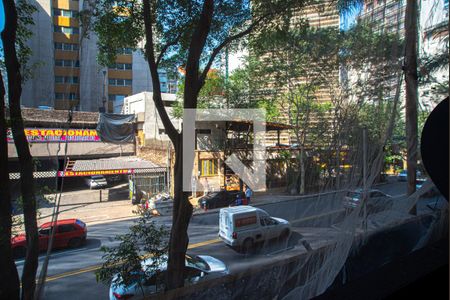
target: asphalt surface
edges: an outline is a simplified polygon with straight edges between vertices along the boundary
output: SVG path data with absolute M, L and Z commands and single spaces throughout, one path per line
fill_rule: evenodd
M 52 253 L 47 275 L 47 279 L 43 299 L 108 299 L 109 286 L 96 282 L 95 272 L 102 263 L 100 247 L 105 246 L 113 247 L 119 243 L 113 238 L 119 234 L 126 233 L 133 220 L 125 220 L 89 226 L 87 243 L 81 248 L 70 250 L 57 250 Z M 330 224 L 317 228 L 294 227 L 290 238 L 286 243 L 271 242 L 259 253 L 252 256 L 240 254 L 229 248 L 217 239 L 218 227 L 218 213 L 213 211 L 203 216 L 194 216 L 188 230 L 190 239 L 189 254 L 204 254 L 213 256 L 225 262 L 231 273 L 238 272 L 254 265 L 262 264 L 266 261 L 270 261 L 275 257 L 292 255 L 307 251 L 304 241 L 313 249 L 319 247 L 329 233 L 331 240 L 333 233 Z M 396 196 L 403 194 L 406 188 L 404 183 L 395 182 L 376 187 L 391 195 Z M 304 213 L 301 218 L 310 218 L 318 215 L 318 210 L 313 209 Z M 330 213 L 334 213 L 340 209 L 339 202 L 329 204 Z M 170 226 L 170 217 L 159 217 L 157 222 Z M 23 260 L 17 260 L 16 264 L 20 275 L 23 265 Z M 273 203 L 261 208 L 270 210 L 281 205 Z M 45 254 L 41 254 L 39 263 L 41 267 Z M 303 200 L 304 205 L 310 206 L 309 200 Z M 287 219 L 292 221 L 292 216 L 288 215 Z M 287 211 L 283 207 L 276 210 Z M 302 205 L 295 209 L 301 211 Z

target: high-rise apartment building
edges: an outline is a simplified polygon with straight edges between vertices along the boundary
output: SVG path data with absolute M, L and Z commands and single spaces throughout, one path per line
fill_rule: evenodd
M 449 11 L 448 6 L 448 0 L 420 0 L 418 4 L 419 13 L 418 24 L 418 51 L 419 61 L 422 65 L 431 57 L 439 53 L 448 53 L 448 15 Z M 366 1 L 360 18 L 371 23 L 380 31 L 394 34 L 399 33 L 399 39 L 403 39 L 405 30 L 404 26 L 405 20 L 406 0 L 373 0 Z M 430 83 L 419 85 L 419 104 L 429 109 L 435 106 L 433 103 L 442 100 L 440 96 L 433 93 L 432 89 L 434 84 L 448 85 L 448 65 L 433 72 L 433 74 L 424 74 L 423 71 L 427 72 L 427 70 L 421 70 L 421 76 L 431 76 Z M 394 86 L 391 94 L 394 94 Z
M 88 36 L 84 35 L 78 16 L 84 5 L 84 1 L 64 0 L 37 0 L 32 2 L 38 10 L 33 16 L 35 25 L 31 28 L 34 36 L 28 41 L 32 51 L 30 65 L 34 65 L 33 77 L 24 84 L 22 96 L 22 105 L 29 107 L 47 106 L 56 109 L 67 109 L 74 106 L 76 110 L 87 111 L 98 111 L 104 109 L 109 112 L 120 112 L 124 97 L 141 92 L 153 90 L 148 65 L 143 56 L 141 51 L 134 51 L 128 48 L 118 49 L 117 56 L 115 63 L 107 68 L 100 66 L 97 62 L 97 37 L 91 31 Z M 167 93 L 176 93 L 176 81 L 169 79 L 166 71 L 160 70 L 161 91 Z

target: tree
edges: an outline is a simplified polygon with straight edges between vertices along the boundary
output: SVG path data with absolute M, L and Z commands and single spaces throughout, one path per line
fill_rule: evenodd
M 303 21 L 287 25 L 288 30 L 282 30 L 259 36 L 254 42 L 255 56 L 260 57 L 261 65 L 255 76 L 267 86 L 272 87 L 272 95 L 279 98 L 278 104 L 293 127 L 295 142 L 299 145 L 297 187 L 300 193 L 305 193 L 306 171 L 307 161 L 305 157 L 306 149 L 314 150 L 326 167 L 328 175 L 323 184 L 340 188 L 340 165 L 342 164 L 341 149 L 347 146 L 356 147 L 361 136 L 354 130 L 364 125 L 364 114 L 369 113 L 372 124 L 373 132 L 372 140 L 377 140 L 376 145 L 380 145 L 392 107 L 390 95 L 393 86 L 383 78 L 387 76 L 394 77 L 399 70 L 398 59 L 401 43 L 398 43 L 395 35 L 377 33 L 366 24 L 360 23 L 348 31 L 341 31 L 331 28 L 311 28 Z M 327 103 L 318 103 L 320 97 L 325 95 Z M 349 138 L 357 135 L 357 140 Z
M 192 213 L 192 207 L 188 200 L 189 193 L 182 189 L 183 168 L 182 170 L 183 132 L 178 132 L 173 125 L 163 105 L 157 68 L 172 65 L 172 70 L 179 66 L 184 66 L 186 71 L 183 99 L 184 109 L 196 109 L 198 102 L 198 95 L 205 82 L 206 77 L 218 54 L 228 46 L 255 31 L 263 31 L 278 26 L 281 19 L 289 15 L 291 7 L 304 5 L 303 1 L 250 1 L 242 1 L 238 0 L 220 1 L 209 0 L 197 1 L 168 0 L 164 1 L 97 1 L 94 15 L 96 19 L 94 29 L 99 37 L 100 61 L 108 63 L 113 60 L 117 48 L 124 47 L 137 48 L 138 43 L 145 39 L 144 53 L 149 66 L 153 88 L 153 100 L 163 124 L 175 150 L 174 202 L 169 250 L 167 287 L 171 289 L 183 286 L 184 282 L 183 276 L 184 258 L 189 241 L 187 230 Z
M 416 189 L 416 176 L 418 152 L 418 118 L 417 114 L 418 98 L 418 81 L 417 58 L 417 46 L 418 42 L 417 37 L 418 23 L 417 25 L 418 15 L 418 7 L 417 0 L 406 0 L 405 23 L 405 55 L 404 68 L 406 87 L 406 107 L 405 111 L 406 119 L 407 160 L 407 194 L 410 195 L 414 193 Z M 416 209 L 414 206 L 413 213 L 415 213 Z
M 97 281 L 118 285 L 120 284 L 129 285 L 136 282 L 142 291 L 142 297 L 144 293 L 142 282 L 160 272 L 160 266 L 166 262 L 167 258 L 167 242 L 168 232 L 164 226 L 158 226 L 152 219 L 153 216 L 149 210 L 138 209 L 135 213 L 140 216 L 134 225 L 130 226 L 130 232 L 125 234 L 116 236 L 114 240 L 121 241 L 118 247 L 107 247 L 103 246 L 101 249 L 104 253 L 102 258 L 105 260 L 100 269 L 96 273 Z M 142 264 L 142 258 L 150 258 L 144 266 Z
M 27 244 L 27 251 L 22 276 L 22 299 L 34 299 L 35 280 L 38 263 L 38 235 L 36 217 L 36 198 L 34 193 L 33 162 L 25 135 L 21 112 L 20 101 L 23 79 L 21 72 L 26 67 L 26 63 L 31 51 L 26 45 L 26 39 L 31 34 L 27 26 L 33 23 L 31 15 L 36 9 L 25 1 L 16 2 L 8 0 L 4 0 L 3 5 L 5 13 L 5 27 L 1 37 L 3 43 L 4 63 L 7 76 L 7 86 L 11 128 L 19 160 L 20 172 L 20 183 L 23 205 L 25 228 Z M 10 190 L 6 188 L 3 192 L 5 197 L 1 199 L 2 228 L 0 232 L 2 265 L 6 267 L 1 272 L 2 279 L 0 292 L 11 299 L 18 299 L 20 288 L 17 273 L 12 256 L 10 245 L 11 233 L 11 198 L 7 194 Z M 6 187 L 9 187 L 9 176 L 7 167 L 1 171 Z M 7 151 L 2 152 L 2 164 L 7 164 Z M 4 116 L 4 101 L 2 96 L 2 123 L 7 124 L 3 120 Z M 8 128 L 2 126 L 2 131 Z M 4 83 L 2 79 L 2 88 Z

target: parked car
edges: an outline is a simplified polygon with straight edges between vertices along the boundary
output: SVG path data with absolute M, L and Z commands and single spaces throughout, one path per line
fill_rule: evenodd
M 393 200 L 391 196 L 379 190 L 373 189 L 368 190 L 367 211 L 369 213 L 374 213 L 388 209 L 393 206 Z M 352 191 L 348 191 L 344 198 L 343 203 L 344 207 L 349 210 L 356 208 L 360 203 L 363 196 L 363 189 L 357 189 Z
M 235 206 L 237 207 L 221 208 L 219 215 L 219 238 L 227 245 L 236 251 L 245 253 L 251 251 L 257 244 L 261 244 L 269 240 L 277 238 L 282 239 L 287 239 L 291 232 L 291 227 L 288 221 L 280 218 L 271 217 L 267 212 L 261 209 L 250 206 Z
M 416 190 L 419 190 L 423 185 L 426 181 L 427 180 L 423 178 L 420 178 L 416 179 Z
M 241 195 L 241 198 L 244 199 L 246 195 L 242 192 L 238 191 L 232 191 L 223 190 L 216 192 L 211 192 L 204 196 L 199 199 L 198 202 L 199 207 L 203 209 L 210 209 L 215 208 L 226 207 L 230 205 L 234 205 L 238 194 Z
M 78 219 L 67 219 L 65 220 L 58 220 L 56 223 L 57 226 L 53 241 L 53 248 L 66 248 L 64 247 L 75 248 L 81 246 L 86 241 L 87 233 L 87 227 L 85 223 Z M 49 239 L 54 223 L 48 222 L 41 225 L 38 230 L 39 238 L 39 251 L 47 251 Z M 19 234 L 11 239 L 13 253 L 16 258 L 25 256 L 26 250 L 26 234 Z
M 118 174 L 114 175 L 110 175 L 106 176 L 106 180 L 108 184 L 113 184 L 118 183 L 122 181 L 123 181 L 123 176 Z
M 407 181 L 407 170 L 402 170 L 397 176 L 398 181 Z M 416 178 L 420 178 L 422 175 L 420 171 L 416 171 Z
M 109 299 L 112 300 L 136 298 L 140 299 L 145 295 L 153 294 L 164 290 L 164 278 L 166 275 L 167 263 L 163 263 L 157 267 L 158 272 L 153 272 L 148 276 L 144 276 L 144 270 L 153 263 L 152 257 L 141 262 L 142 268 L 142 273 L 137 275 L 135 280 L 131 284 L 127 285 L 120 282 L 117 282 L 118 274 L 114 276 L 109 290 Z M 205 279 L 209 279 L 214 278 L 228 274 L 228 269 L 223 262 L 211 256 L 202 255 L 194 256 L 186 255 L 184 272 L 186 285 L 189 284 L 194 284 Z
M 108 184 L 104 176 L 102 175 L 95 175 L 85 178 L 86 184 L 91 188 L 89 189 L 100 188 L 104 188 L 108 186 Z

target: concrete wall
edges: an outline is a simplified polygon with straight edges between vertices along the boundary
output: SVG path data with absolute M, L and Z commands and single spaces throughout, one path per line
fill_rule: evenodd
M 147 91 L 152 91 L 153 89 L 149 67 L 147 62 L 143 56 L 141 50 L 133 51 L 132 66 L 132 72 L 133 76 L 132 89 L 134 94 L 135 94 Z
M 89 38 L 84 38 L 80 47 L 81 49 L 80 58 L 80 110 L 85 111 L 91 111 L 98 112 L 99 107 L 103 107 L 102 98 L 104 77 L 102 73 L 103 68 L 98 65 L 97 60 L 97 38 L 95 34 L 90 34 Z M 108 86 L 106 83 L 106 92 L 105 97 L 108 98 L 107 91 Z
M 154 104 L 153 97 L 153 93 L 146 92 L 144 100 L 145 104 L 145 111 L 144 132 L 146 140 L 152 140 L 170 141 L 169 137 L 161 131 L 165 130 L 161 119 Z M 165 107 L 166 111 L 167 111 L 172 122 L 176 129 L 181 130 L 181 120 L 177 119 L 171 117 L 172 111 L 172 107 Z M 176 95 L 172 94 L 162 94 L 163 101 L 174 102 L 176 101 Z
M 128 144 L 120 145 L 98 142 L 78 142 L 74 143 L 68 143 L 68 148 L 67 155 L 72 158 L 81 157 L 85 158 L 94 157 L 101 157 L 125 155 L 129 155 L 134 153 L 134 144 Z M 54 156 L 58 153 L 58 143 L 32 143 L 30 148 L 32 156 L 36 158 Z M 10 143 L 8 145 L 8 158 L 17 158 L 17 153 L 14 144 Z M 58 155 L 63 157 L 64 153 L 64 143 L 61 143 L 61 148 Z
M 51 1 L 29 1 L 37 8 L 37 12 L 33 14 L 34 26 L 30 26 L 30 30 L 34 32 L 33 36 L 28 41 L 28 45 L 32 51 L 32 55 L 29 62 L 28 67 L 35 65 L 33 72 L 33 77 L 27 80 L 24 85 L 21 100 L 22 105 L 29 107 L 36 107 L 40 105 L 50 106 L 54 107 L 54 64 L 53 27 Z

